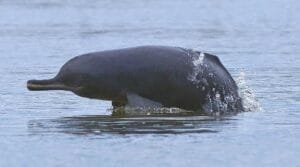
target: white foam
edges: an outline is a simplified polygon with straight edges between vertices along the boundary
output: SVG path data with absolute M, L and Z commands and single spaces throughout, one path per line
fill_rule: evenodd
M 114 112 L 115 115 L 124 115 L 131 116 L 129 115 L 140 116 L 158 115 L 165 114 L 190 114 L 194 112 L 174 107 L 169 108 L 163 107 L 154 107 L 156 108 L 148 107 L 131 107 L 125 106 L 127 107 L 121 107 L 114 109 L 109 109 L 108 112 Z
M 197 76 L 201 71 L 201 65 L 203 65 L 204 56 L 205 56 L 203 52 L 202 51 L 199 55 L 194 58 L 192 64 L 193 62 L 194 67 L 193 68 L 193 72 L 188 76 L 188 80 L 192 81 L 194 83 L 198 83 L 201 81 L 196 79 L 198 78 L 196 78 Z
M 195 67 L 196 66 L 203 65 L 204 56 L 205 56 L 203 52 L 201 52 L 198 57 L 199 58 L 194 59 L 193 63 Z
M 236 82 L 239 88 L 239 95 L 242 99 L 242 101 L 245 111 L 263 111 L 263 110 L 258 100 L 255 95 L 253 90 L 247 85 L 246 80 L 246 75 L 244 71 L 241 71 L 240 74 L 236 80 Z

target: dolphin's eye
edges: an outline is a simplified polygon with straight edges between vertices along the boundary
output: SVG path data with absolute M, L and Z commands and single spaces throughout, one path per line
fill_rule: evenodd
M 60 81 L 66 85 L 71 86 L 78 86 L 82 81 L 82 76 L 77 74 L 71 73 L 66 73 L 68 74 L 61 75 L 59 78 Z

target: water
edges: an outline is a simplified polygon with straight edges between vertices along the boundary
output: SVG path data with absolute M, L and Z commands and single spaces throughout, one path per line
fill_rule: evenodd
M 300 146 L 299 142 L 300 134 L 300 55 L 300 3 L 295 0 L 244 1 L 240 0 L 208 1 L 187 0 L 145 1 L 132 0 L 118 1 L 107 0 L 99 1 L 61 1 L 57 0 L 41 1 L 1 0 L 0 5 L 0 77 L 0 166 L 200 166 L 299 166 Z M 225 66 L 239 83 L 244 98 L 252 111 L 221 119 L 214 119 L 203 117 L 171 117 L 167 119 L 162 117 L 113 118 L 109 116 L 110 102 L 92 100 L 78 97 L 69 92 L 58 91 L 46 92 L 28 92 L 24 86 L 28 79 L 53 77 L 61 66 L 72 57 L 87 52 L 149 44 L 179 46 L 196 49 L 218 55 Z

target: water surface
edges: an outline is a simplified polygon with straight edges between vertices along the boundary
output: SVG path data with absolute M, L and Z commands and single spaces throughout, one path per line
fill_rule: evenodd
M 136 0 L 70 1 L 41 1 L 1 0 L 0 5 L 0 77 L 0 166 L 179 166 L 299 166 L 300 146 L 299 142 L 300 134 L 300 56 L 300 3 L 295 0 L 278 1 L 280 0 L 253 1 L 249 2 L 240 0 L 208 1 L 187 0 L 141 1 Z M 178 46 L 196 49 L 218 55 L 223 63 L 238 82 L 250 107 L 254 108 L 253 112 L 242 113 L 228 118 L 216 119 L 204 117 L 171 117 L 167 119 L 162 117 L 132 118 L 115 118 L 109 117 L 110 102 L 92 100 L 78 97 L 69 92 L 58 91 L 46 92 L 30 92 L 25 88 L 26 80 L 36 78 L 52 78 L 67 60 L 82 53 L 110 49 L 152 44 Z M 260 102 L 253 104 L 253 98 Z

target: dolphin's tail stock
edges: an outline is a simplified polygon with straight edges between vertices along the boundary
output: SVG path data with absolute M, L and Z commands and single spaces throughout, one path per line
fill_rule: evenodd
M 63 84 L 58 82 L 54 77 L 53 79 L 41 80 L 31 80 L 27 81 L 27 88 L 32 91 L 51 90 L 70 90 L 70 88 L 69 88 Z

